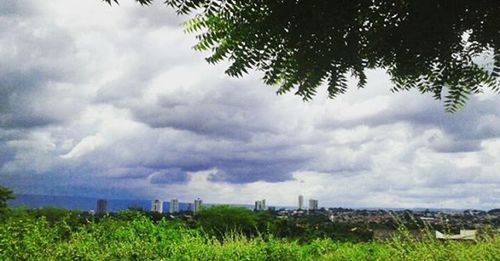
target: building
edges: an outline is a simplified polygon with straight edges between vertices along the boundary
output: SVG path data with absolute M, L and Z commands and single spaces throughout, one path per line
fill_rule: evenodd
M 98 215 L 102 215 L 107 214 L 107 200 L 103 199 L 99 199 L 97 200 L 96 213 Z
M 178 213 L 179 211 L 179 204 L 178 199 L 174 199 L 176 198 L 170 200 L 169 209 L 169 213 Z
M 312 199 L 310 199 L 309 202 L 309 210 L 316 210 L 320 209 L 318 207 L 318 200 Z
M 194 204 L 193 213 L 195 213 L 201 210 L 202 206 L 202 201 L 199 197 L 198 199 L 194 200 Z
M 435 233 L 436 239 L 451 240 L 476 240 L 477 230 L 467 230 L 461 229 L 459 234 L 453 235 L 444 234 L 439 231 L 436 230 Z
M 152 212 L 156 212 L 161 213 L 163 212 L 163 201 L 157 199 L 153 201 L 152 200 L 151 210 Z
M 298 209 L 304 209 L 303 201 L 303 197 L 304 196 L 300 195 L 298 197 Z
M 187 207 L 187 211 L 192 212 L 194 211 L 193 204 L 194 203 L 188 203 Z
M 255 200 L 255 205 L 254 210 L 256 211 L 260 211 L 264 210 L 263 203 L 262 201 L 258 200 L 256 202 Z
M 254 210 L 256 211 L 260 211 L 267 210 L 266 204 L 266 200 L 264 199 L 262 200 L 255 201 L 255 206 Z

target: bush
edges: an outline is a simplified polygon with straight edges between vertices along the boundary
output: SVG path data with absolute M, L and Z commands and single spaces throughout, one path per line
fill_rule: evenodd
M 239 207 L 234 207 L 222 205 L 221 205 L 203 209 L 195 215 L 195 219 L 200 227 L 209 234 L 215 236 L 219 239 L 223 239 L 225 234 L 232 233 L 242 233 L 247 236 L 252 236 L 257 234 L 257 222 L 256 217 L 253 212 L 248 209 Z
M 203 211 L 196 217 L 202 228 L 188 228 L 182 223 L 164 218 L 158 221 L 151 220 L 150 216 L 138 214 L 128 215 L 106 216 L 98 221 L 71 227 L 67 216 L 50 221 L 44 216 L 37 217 L 27 210 L 15 210 L 16 215 L 8 218 L 0 223 L 0 260 L 497 260 L 500 255 L 500 235 L 490 235 L 479 239 L 475 242 L 437 241 L 430 232 L 426 236 L 417 238 L 403 228 L 398 233 L 395 238 L 384 242 L 340 242 L 329 239 L 317 238 L 307 243 L 301 243 L 297 240 L 282 238 L 275 238 L 273 234 L 257 233 L 249 237 L 243 232 L 235 232 L 237 228 L 246 228 L 242 225 L 253 225 L 253 219 L 249 219 L 248 212 L 220 207 L 212 211 Z M 210 224 L 225 229 L 226 233 L 218 234 L 221 238 L 205 231 L 212 229 Z M 218 213 L 227 223 L 219 222 L 216 218 Z

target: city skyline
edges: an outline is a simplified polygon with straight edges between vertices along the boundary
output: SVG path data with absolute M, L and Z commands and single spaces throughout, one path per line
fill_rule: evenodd
M 150 211 L 154 212 L 163 213 L 176 213 L 180 212 L 180 203 L 188 204 L 187 210 L 195 212 L 199 211 L 203 205 L 203 200 L 199 198 L 194 199 L 193 203 L 187 201 L 183 202 L 180 201 L 176 198 L 172 198 L 168 203 L 168 211 L 163 212 L 163 205 L 166 204 L 166 201 L 159 199 L 155 199 L 151 201 L 151 206 Z M 303 204 L 303 195 L 298 195 L 299 201 L 298 206 L 293 209 L 302 210 L 316 210 L 320 209 L 318 200 L 309 198 L 307 208 Z M 274 205 L 268 206 L 265 199 L 263 199 L 254 201 L 254 210 L 258 211 L 262 211 L 277 207 L 284 208 L 291 208 L 291 206 L 286 206 Z M 103 213 L 107 213 L 107 199 L 97 199 L 97 212 Z M 225 205 L 225 203 L 209 203 L 209 205 Z M 249 207 L 252 204 L 243 204 Z M 339 207 L 337 206 L 329 206 L 332 207 Z
M 152 205 L 157 200 L 145 199 L 129 199 L 97 198 L 66 196 L 41 196 L 21 194 L 9 202 L 10 207 L 17 207 L 21 206 L 35 208 L 40 208 L 49 206 L 77 210 L 91 211 L 95 213 L 97 209 L 96 202 L 104 199 L 107 211 L 115 212 L 121 210 L 130 208 L 154 211 Z M 400 211 L 406 209 L 417 211 L 423 211 L 427 209 L 433 211 L 448 211 L 452 212 L 469 210 L 486 211 L 493 210 L 486 208 L 447 208 L 417 207 L 408 208 L 386 207 L 374 206 L 356 207 L 345 205 L 330 205 L 319 204 L 318 200 L 318 209 L 341 209 L 364 210 L 387 210 Z M 221 205 L 227 205 L 237 207 L 243 207 L 248 209 L 255 210 L 255 205 L 250 202 L 246 202 L 235 204 L 222 201 L 218 202 L 207 202 L 203 204 L 206 207 Z M 284 205 L 271 203 L 268 207 L 266 202 L 266 208 L 269 210 L 299 210 L 298 205 Z M 194 207 L 194 200 L 178 200 L 179 208 L 179 212 L 192 211 Z M 169 213 L 169 208 L 170 200 L 163 201 L 162 208 L 167 209 L 161 213 Z M 310 208 L 303 207 L 301 211 L 306 211 Z

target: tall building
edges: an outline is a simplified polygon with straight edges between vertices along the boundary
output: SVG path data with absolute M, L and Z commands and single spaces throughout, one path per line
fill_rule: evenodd
M 169 210 L 169 213 L 175 213 L 179 212 L 179 204 L 178 199 L 174 199 L 176 198 L 170 200 Z
M 256 211 L 260 211 L 262 208 L 262 202 L 258 200 L 259 201 L 255 201 L 255 205 L 254 210 Z
M 318 200 L 312 199 L 310 199 L 309 202 L 309 210 L 315 210 L 319 209 L 318 206 Z
M 255 211 L 260 211 L 268 209 L 266 207 L 266 200 L 264 199 L 262 200 L 255 201 Z
M 304 196 L 300 195 L 298 197 L 298 209 L 304 209 L 304 203 L 303 205 L 304 201 L 303 203 L 303 197 Z
M 97 200 L 96 213 L 98 215 L 102 215 L 107 214 L 107 200 L 103 199 L 99 199 Z
M 187 209 L 189 212 L 193 212 L 194 211 L 193 204 L 194 203 L 188 203 L 187 208 Z
M 163 212 L 163 201 L 157 199 L 153 201 L 152 200 L 151 210 L 152 212 L 156 212 L 161 213 Z
M 193 213 L 195 213 L 201 210 L 202 206 L 202 201 L 199 197 L 198 199 L 194 200 L 194 206 Z

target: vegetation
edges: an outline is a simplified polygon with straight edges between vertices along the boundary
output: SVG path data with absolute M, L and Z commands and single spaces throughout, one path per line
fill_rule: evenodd
M 486 231 L 474 242 L 453 242 L 436 240 L 430 228 L 416 223 L 411 232 L 406 226 L 391 227 L 399 231 L 388 240 L 374 240 L 367 224 L 343 224 L 331 222 L 320 213 L 283 219 L 279 219 L 270 212 L 266 211 L 255 212 L 248 209 L 221 205 L 204 208 L 193 216 L 188 213 L 174 217 L 133 208 L 100 216 L 87 212 L 50 207 L 32 209 L 24 208 L 7 208 L 6 201 L 13 198 L 11 190 L 2 187 L 4 208 L 0 215 L 0 260 L 495 260 L 500 254 L 500 235 Z M 409 215 L 395 220 L 398 224 L 405 224 L 413 218 Z M 421 229 L 417 237 L 414 229 Z
M 254 213 L 248 209 L 231 207 L 222 205 L 204 209 L 197 214 L 196 217 L 197 222 L 202 229 L 212 235 L 216 236 L 220 239 L 230 232 L 236 232 L 251 236 L 257 235 L 258 230 L 257 226 L 258 218 Z
M 347 91 L 349 74 L 359 79 L 358 87 L 363 87 L 367 84 L 366 69 L 381 68 L 389 74 L 394 84 L 393 91 L 416 89 L 422 93 L 430 93 L 437 99 L 444 99 L 446 110 L 452 112 L 462 109 L 471 94 L 479 93 L 488 88 L 500 93 L 500 6 L 497 1 L 485 0 L 449 0 L 441 1 L 427 0 L 399 1 L 377 0 L 364 1 L 298 0 L 294 1 L 272 0 L 167 0 L 164 2 L 182 14 L 191 14 L 194 18 L 185 24 L 188 32 L 197 32 L 199 41 L 194 49 L 213 52 L 206 60 L 211 64 L 226 60 L 231 64 L 226 71 L 227 75 L 240 77 L 252 68 L 263 72 L 263 79 L 266 84 L 279 86 L 278 94 L 294 91 L 306 100 L 312 99 L 321 84 L 326 83 L 329 96 L 333 98 Z M 135 0 L 144 5 L 150 4 L 153 0 Z M 104 0 L 110 4 L 119 0 Z
M 86 212 L 72 211 L 54 208 L 32 209 L 11 209 L 3 214 L 4 219 L 0 223 L 0 260 L 495 260 L 500 254 L 500 236 L 486 236 L 475 242 L 448 242 L 434 240 L 431 233 L 421 238 L 416 238 L 405 229 L 401 229 L 395 238 L 387 241 L 373 241 L 361 242 L 341 241 L 325 237 L 321 234 L 313 235 L 305 242 L 291 236 L 279 236 L 279 224 L 275 228 L 270 227 L 269 215 L 264 212 L 254 213 L 246 209 L 223 206 L 204 209 L 191 220 L 170 219 L 166 217 L 159 218 L 151 213 L 134 210 L 126 210 L 102 217 L 95 217 Z M 267 231 L 261 229 L 267 226 Z
M 13 191 L 6 187 L 4 187 L 0 185 L 0 214 L 1 214 L 6 211 L 7 207 L 7 201 L 11 199 L 14 199 L 14 196 Z

